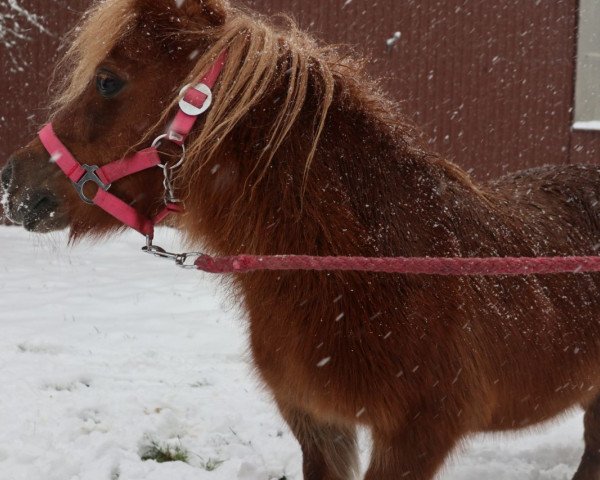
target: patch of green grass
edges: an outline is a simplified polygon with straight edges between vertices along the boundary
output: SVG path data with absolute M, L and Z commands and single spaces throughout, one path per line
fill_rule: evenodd
M 204 380 L 199 380 L 190 384 L 190 387 L 195 388 L 200 388 L 209 386 L 213 385 L 206 379 L 202 379 Z
M 140 456 L 143 461 L 155 460 L 157 463 L 176 462 L 178 461 L 186 463 L 188 462 L 188 452 L 180 446 L 162 445 L 155 441 L 153 441 L 143 449 Z
M 220 465 L 224 463 L 224 461 L 218 459 L 210 458 L 205 462 L 203 462 L 202 467 L 206 470 L 210 472 L 216 470 Z

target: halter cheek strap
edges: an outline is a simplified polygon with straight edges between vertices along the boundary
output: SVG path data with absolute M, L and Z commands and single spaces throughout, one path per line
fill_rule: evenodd
M 196 86 L 187 85 L 182 91 L 178 111 L 166 133 L 153 142 L 153 146 L 138 152 L 130 156 L 110 163 L 100 167 L 80 164 L 55 133 L 52 124 L 45 125 L 37 135 L 54 162 L 72 182 L 81 199 L 86 203 L 98 206 L 124 224 L 136 230 L 151 240 L 154 235 L 154 226 L 173 213 L 180 213 L 184 210 L 173 197 L 170 181 L 173 169 L 183 163 L 184 157 L 173 168 L 161 163 L 158 148 L 161 139 L 165 138 L 183 147 L 199 116 L 208 110 L 212 103 L 212 91 L 223 69 L 227 59 L 227 52 L 223 51 L 219 56 L 209 71 Z M 143 215 L 132 206 L 109 192 L 112 184 L 125 177 L 155 167 L 161 167 L 165 173 L 166 200 L 164 209 L 151 219 Z M 92 199 L 87 197 L 83 188 L 89 183 L 94 183 L 99 189 Z
M 193 128 L 198 117 L 210 108 L 213 100 L 212 91 L 226 63 L 228 54 L 225 49 L 219 56 L 209 71 L 196 86 L 186 85 L 182 90 L 180 95 L 182 97 L 179 103 L 179 109 L 175 117 L 168 130 L 168 139 L 179 145 L 183 145 L 187 137 Z

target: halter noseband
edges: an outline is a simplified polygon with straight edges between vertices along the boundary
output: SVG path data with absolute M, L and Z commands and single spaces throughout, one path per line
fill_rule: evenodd
M 227 51 L 223 51 L 207 73 L 196 86 L 188 85 L 183 88 L 180 94 L 179 108 L 166 133 L 158 137 L 151 146 L 132 155 L 100 167 L 80 164 L 55 133 L 51 123 L 43 127 L 38 136 L 53 161 L 72 182 L 81 199 L 85 202 L 99 207 L 124 224 L 138 231 L 147 238 L 147 248 L 155 253 L 160 253 L 151 244 L 154 234 L 154 227 L 172 213 L 179 213 L 183 211 L 179 201 L 175 198 L 171 182 L 172 170 L 180 166 L 185 158 L 185 142 L 200 115 L 206 112 L 212 104 L 212 91 L 223 69 L 227 59 Z M 155 167 L 160 167 L 164 170 L 165 208 L 153 218 L 147 218 L 130 205 L 109 192 L 112 184 L 125 177 Z M 158 150 L 160 143 L 164 138 L 182 147 L 183 155 L 176 165 L 170 166 L 161 162 Z M 88 198 L 84 192 L 84 186 L 90 182 L 98 185 L 98 190 L 93 198 Z

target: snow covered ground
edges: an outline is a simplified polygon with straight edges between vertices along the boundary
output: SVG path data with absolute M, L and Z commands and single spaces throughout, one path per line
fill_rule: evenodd
M 35 236 L 16 228 L 0 227 L 0 480 L 236 480 L 301 479 L 300 450 L 249 367 L 242 316 L 222 295 L 217 280 L 207 275 L 179 270 L 170 264 L 138 253 L 141 238 L 131 233 L 99 245 L 83 244 L 69 250 L 65 235 Z M 567 480 L 572 475 L 582 450 L 582 416 L 579 412 L 537 433 L 511 437 L 474 439 L 439 476 L 444 480 Z M 142 459 L 154 449 L 187 452 L 187 462 L 159 463 Z M 175 241 L 173 232 L 160 231 L 158 235 Z M 363 439 L 363 457 L 368 453 L 367 441 Z

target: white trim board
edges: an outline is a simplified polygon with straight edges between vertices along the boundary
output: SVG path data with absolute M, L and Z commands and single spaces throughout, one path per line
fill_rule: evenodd
M 573 129 L 576 130 L 600 131 L 600 121 L 578 121 L 580 122 L 575 122 L 573 125 Z

